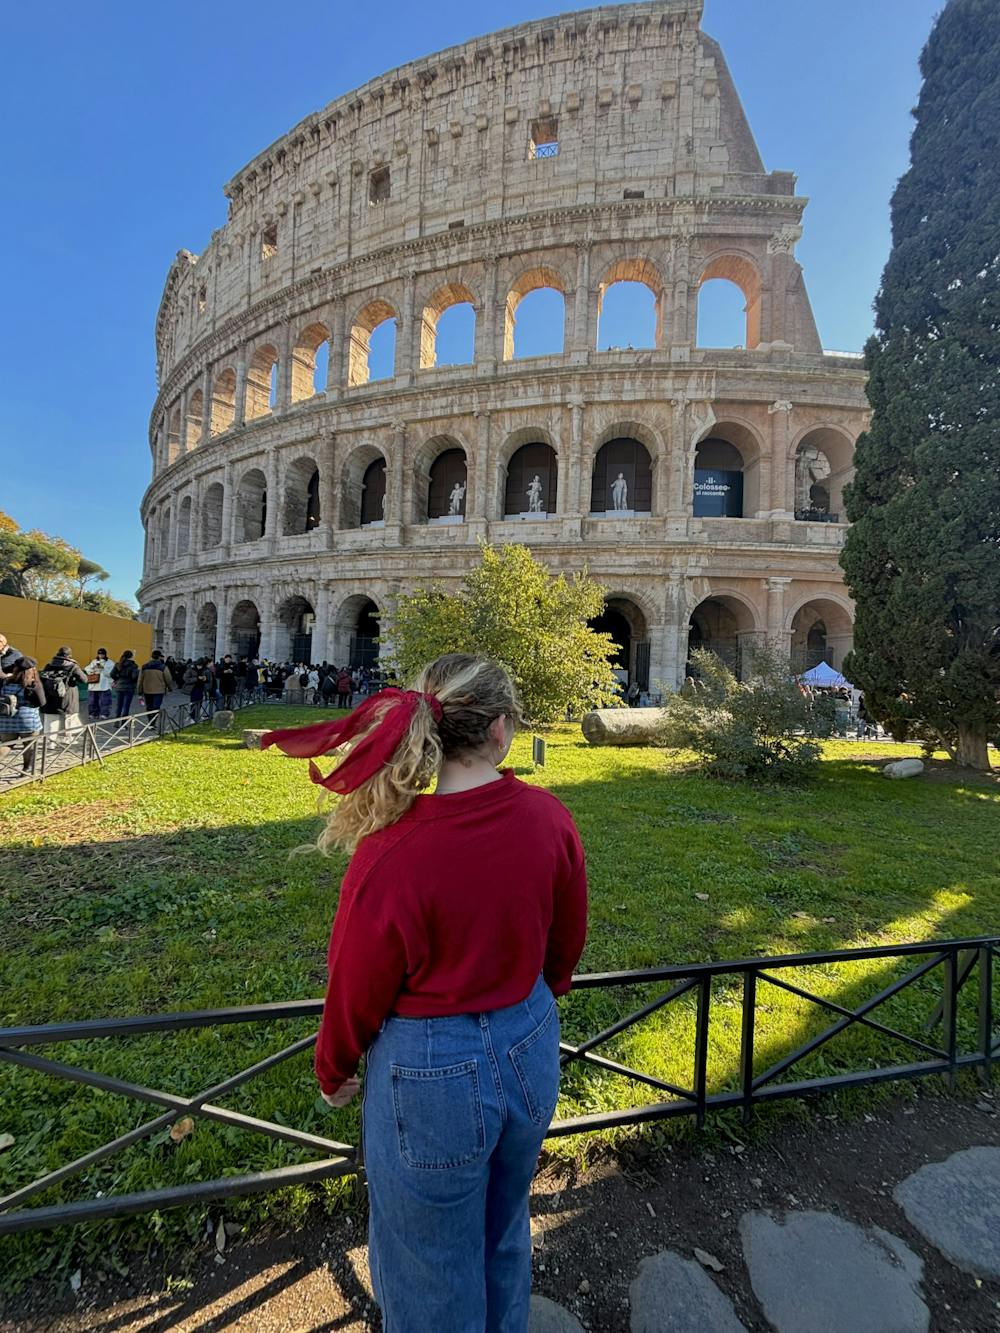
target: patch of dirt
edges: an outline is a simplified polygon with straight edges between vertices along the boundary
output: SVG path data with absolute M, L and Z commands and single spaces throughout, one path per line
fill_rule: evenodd
M 1000 787 L 1000 769 L 995 769 L 989 773 L 960 766 L 946 759 L 924 759 L 924 773 L 915 778 L 903 781 L 914 782 L 981 787 L 988 789 Z M 860 764 L 880 770 L 889 763 L 895 762 L 897 757 L 882 751 L 845 756 L 845 762 Z
M 122 836 L 121 814 L 131 808 L 132 802 L 127 800 L 113 801 L 102 800 L 91 802 L 65 805 L 35 814 L 27 814 L 4 819 L 1 825 L 5 843 L 16 842 L 34 846 L 67 846 L 87 843 L 120 841 Z
M 628 1291 L 642 1258 L 668 1248 L 690 1258 L 695 1246 L 717 1257 L 723 1268 L 715 1279 L 731 1297 L 748 1333 L 765 1333 L 769 1330 L 749 1287 L 738 1236 L 738 1220 L 748 1210 L 826 1209 L 866 1226 L 879 1225 L 905 1241 L 925 1262 L 922 1291 L 932 1312 L 931 1333 L 996 1333 L 1000 1328 L 1000 1284 L 978 1281 L 952 1267 L 911 1228 L 892 1198 L 893 1187 L 918 1167 L 971 1145 L 1000 1145 L 1000 1100 L 937 1095 L 922 1089 L 913 1099 L 899 1098 L 869 1115 L 842 1121 L 834 1097 L 817 1101 L 801 1120 L 779 1122 L 763 1141 L 710 1146 L 699 1136 L 658 1151 L 639 1143 L 616 1155 L 603 1148 L 585 1166 L 546 1156 L 531 1192 L 534 1290 L 571 1310 L 586 1328 L 603 1333 L 629 1333 Z M 189 1260 L 186 1273 L 175 1263 L 169 1288 L 160 1265 L 136 1263 L 125 1279 L 83 1273 L 79 1294 L 41 1282 L 0 1309 L 0 1333 L 208 1333 L 225 1328 L 243 1333 L 333 1333 L 371 1333 L 381 1327 L 367 1273 L 363 1212 L 316 1215 L 300 1232 L 232 1238 L 217 1264 L 211 1238 Z

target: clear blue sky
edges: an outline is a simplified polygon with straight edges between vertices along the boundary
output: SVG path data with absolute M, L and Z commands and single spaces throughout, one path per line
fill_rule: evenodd
M 22 524 L 63 536 L 111 571 L 110 592 L 132 597 L 140 575 L 142 540 L 137 508 L 151 471 L 146 426 L 155 391 L 153 324 L 168 266 L 179 248 L 200 252 L 227 214 L 222 185 L 236 170 L 307 114 L 384 70 L 487 31 L 560 11 L 558 0 L 438 0 L 430 6 L 395 0 L 364 7 L 332 0 L 290 9 L 262 0 L 136 4 L 134 0 L 55 1 L 42 11 L 29 4 L 5 6 L 0 106 L 5 132 L 3 242 L 0 260 L 0 506 Z M 703 27 L 722 45 L 767 168 L 793 170 L 811 201 L 799 250 L 824 347 L 859 351 L 871 327 L 871 303 L 888 250 L 888 200 L 906 161 L 911 116 L 919 87 L 917 59 L 941 0 L 706 0 Z

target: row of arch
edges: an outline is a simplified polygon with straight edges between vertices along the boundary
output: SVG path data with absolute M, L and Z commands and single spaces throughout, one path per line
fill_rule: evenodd
M 193 387 L 166 412 L 158 433 L 158 461 L 162 466 L 240 422 L 256 420 L 273 412 L 282 398 L 295 405 L 344 382 L 349 388 L 396 377 L 396 340 L 404 319 L 395 305 L 381 297 L 366 301 L 349 320 L 339 367 L 331 353 L 332 330 L 326 321 L 311 318 L 291 338 L 286 386 L 283 390 L 278 344 L 269 338 L 251 347 L 245 361 L 218 367 L 205 387 Z M 633 350 L 662 347 L 665 337 L 665 281 L 651 260 L 640 257 L 615 261 L 605 269 L 593 293 L 596 304 L 595 344 L 598 350 Z M 566 347 L 571 311 L 566 299 L 575 290 L 560 268 L 542 263 L 519 274 L 497 305 L 503 309 L 502 342 L 496 353 L 504 361 L 539 355 L 561 355 Z M 426 299 L 416 315 L 414 369 L 467 364 L 477 361 L 478 323 L 484 303 L 465 281 L 455 280 L 442 283 Z M 693 287 L 699 294 L 711 291 L 717 308 L 721 291 L 728 294 L 726 333 L 720 339 L 719 310 L 713 310 L 713 345 L 753 348 L 760 342 L 762 275 L 751 257 L 738 254 L 719 255 L 705 265 Z M 696 315 L 692 341 L 698 344 L 699 319 Z M 443 341 L 447 348 L 445 356 L 438 355 Z
M 228 652 L 240 657 L 267 656 L 273 660 L 297 662 L 330 661 L 338 665 L 371 666 L 378 660 L 381 608 L 371 595 L 360 593 L 345 597 L 332 617 L 329 637 L 324 626 L 317 626 L 316 609 L 306 595 L 289 594 L 275 607 L 271 624 L 266 625 L 256 602 L 248 597 L 235 602 L 222 624 L 217 602 L 206 598 L 191 614 L 190 635 L 188 606 L 178 605 L 170 615 L 165 608 L 159 611 L 155 623 L 156 645 L 179 658 L 216 656 Z M 686 628 L 684 675 L 692 672 L 691 655 L 697 647 L 712 650 L 738 673 L 743 673 L 749 650 L 765 633 L 759 613 L 750 601 L 735 592 L 712 594 L 698 603 L 689 615 Z M 839 668 L 850 645 L 853 628 L 850 613 L 838 600 L 820 596 L 805 600 L 787 615 L 784 628 L 791 668 L 800 673 L 824 661 Z M 634 683 L 643 691 L 651 687 L 650 623 L 647 611 L 636 598 L 616 593 L 607 598 L 603 613 L 590 624 L 611 636 L 615 646 L 614 662 L 624 683 Z
M 387 457 L 373 445 L 362 445 L 346 460 L 333 501 L 337 512 L 327 516 L 320 465 L 312 455 L 299 456 L 284 469 L 276 507 L 264 470 L 251 466 L 234 482 L 228 504 L 224 482 L 214 481 L 205 488 L 197 507 L 193 495 L 182 496 L 175 511 L 169 503 L 147 519 L 150 565 L 155 568 L 160 561 L 231 543 L 250 543 L 272 534 L 291 536 L 311 533 L 327 518 L 340 530 L 385 524 L 390 487 Z M 695 448 L 690 506 L 694 518 L 739 518 L 756 515 L 759 503 L 759 450 L 748 429 L 733 423 L 720 425 Z M 489 517 L 540 520 L 561 514 L 559 453 L 550 438 L 532 438 L 524 431 L 501 458 Z M 616 435 L 598 446 L 590 463 L 590 516 L 643 517 L 655 512 L 656 467 L 646 443 L 630 435 Z M 842 488 L 852 463 L 849 438 L 830 428 L 819 428 L 804 435 L 795 450 L 795 517 L 801 520 L 840 521 Z M 456 441 L 445 436 L 429 444 L 413 470 L 412 509 L 405 522 L 460 524 L 468 514 L 470 471 L 467 451 Z

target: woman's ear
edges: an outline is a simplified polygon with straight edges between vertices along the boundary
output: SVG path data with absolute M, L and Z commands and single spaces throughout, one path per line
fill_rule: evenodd
M 491 742 L 500 752 L 501 759 L 505 755 L 509 747 L 507 736 L 507 720 L 506 715 L 501 715 L 490 722 L 488 729 L 488 735 Z

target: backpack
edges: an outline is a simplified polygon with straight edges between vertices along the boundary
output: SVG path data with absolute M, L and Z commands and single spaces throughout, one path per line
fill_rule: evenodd
M 19 706 L 19 700 L 16 693 L 5 690 L 0 693 L 0 719 L 13 717 L 18 712 Z
M 299 684 L 303 689 L 307 687 L 309 682 L 309 676 L 307 672 L 302 672 L 299 677 Z
M 45 707 L 47 711 L 54 712 L 66 711 L 66 704 L 68 692 L 67 673 L 59 671 L 47 671 L 40 672 L 40 678 L 45 695 Z

